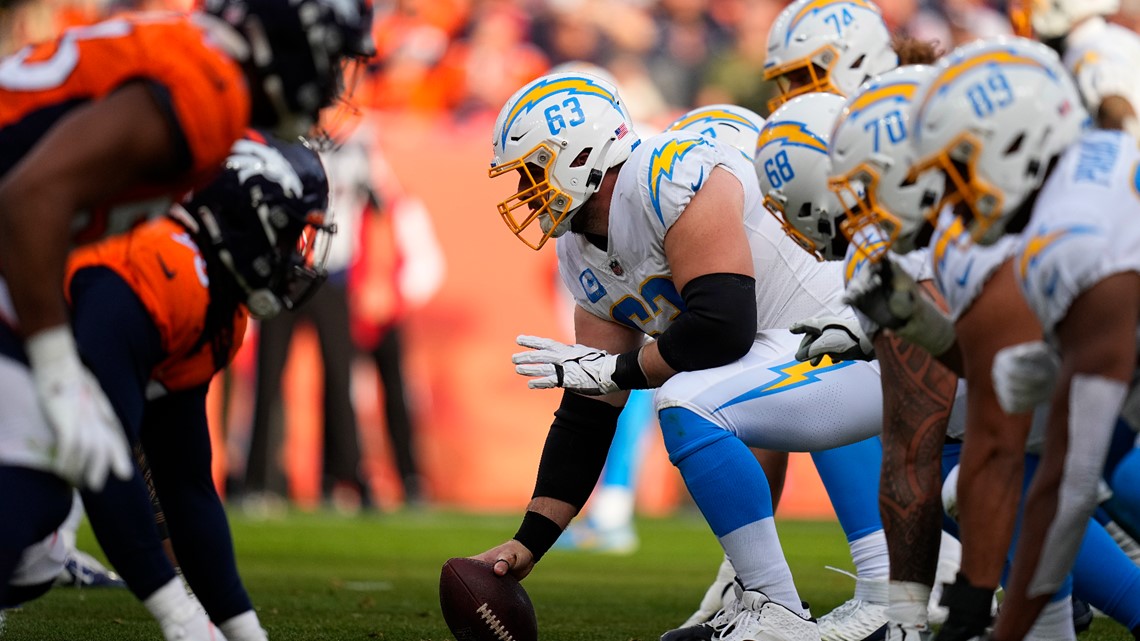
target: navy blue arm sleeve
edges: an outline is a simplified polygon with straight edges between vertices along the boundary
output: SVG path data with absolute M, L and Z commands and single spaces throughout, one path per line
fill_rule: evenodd
M 87 366 L 96 377 L 123 424 L 132 443 L 137 443 L 146 399 L 145 393 L 152 369 L 165 358 L 159 331 L 142 303 L 127 283 L 112 270 L 102 267 L 80 269 L 73 277 L 70 285 L 72 324 L 80 355 Z

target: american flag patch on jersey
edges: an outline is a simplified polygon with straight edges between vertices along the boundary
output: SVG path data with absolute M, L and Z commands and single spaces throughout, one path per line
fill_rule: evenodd
M 615 134 L 618 140 L 622 139 L 626 135 L 628 134 L 628 129 L 627 124 L 623 123 L 615 130 Z

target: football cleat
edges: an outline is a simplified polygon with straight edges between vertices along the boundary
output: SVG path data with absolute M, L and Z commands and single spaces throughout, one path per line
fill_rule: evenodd
M 933 638 L 933 633 L 929 627 L 918 627 L 905 625 L 894 622 L 888 623 L 885 635 L 885 641 L 931 641 Z
M 820 633 L 815 621 L 804 618 L 783 606 L 771 601 L 764 593 L 754 590 L 744 590 L 740 596 L 737 607 L 737 614 L 712 638 L 717 641 L 821 641 Z
M 666 632 L 661 636 L 660 641 L 705 641 L 713 639 L 722 630 L 735 619 L 742 606 L 742 596 L 744 591 L 740 582 L 734 577 L 722 594 L 722 607 L 711 616 L 700 622 L 691 623 L 696 615 L 688 620 L 679 628 Z
M 640 542 L 632 524 L 628 524 L 613 528 L 599 528 L 588 520 L 581 523 L 575 523 L 568 527 L 555 543 L 554 549 L 584 551 L 617 555 L 629 555 L 636 551 Z
M 685 628 L 708 622 L 720 611 L 729 606 L 736 598 L 733 588 L 736 580 L 735 571 L 729 558 L 725 555 L 714 581 L 707 590 L 698 608 L 680 627 Z
M 126 583 L 113 571 L 107 568 L 101 563 L 90 555 L 78 550 L 73 549 L 68 554 L 63 568 L 53 584 L 57 586 L 80 587 L 127 588 Z
M 885 637 L 887 630 L 888 579 L 864 579 L 856 578 L 856 589 L 853 597 L 833 610 L 817 619 L 820 636 L 824 641 L 879 641 Z

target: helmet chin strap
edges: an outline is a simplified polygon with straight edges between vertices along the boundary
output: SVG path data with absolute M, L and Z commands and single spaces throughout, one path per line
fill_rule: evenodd
M 246 294 L 246 306 L 250 313 L 255 319 L 264 320 L 275 317 L 282 311 L 283 305 L 279 298 L 267 288 L 253 289 L 242 276 L 237 268 L 231 252 L 225 247 L 220 228 L 212 213 L 207 208 L 203 207 L 197 211 L 206 230 L 210 237 L 215 253 L 239 286 Z

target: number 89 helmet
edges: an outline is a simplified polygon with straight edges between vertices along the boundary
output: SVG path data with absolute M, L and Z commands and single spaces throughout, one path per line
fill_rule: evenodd
M 615 87 L 601 78 L 587 74 L 569 72 L 549 74 L 526 84 L 510 98 L 499 113 L 493 132 L 493 155 L 489 176 L 494 178 L 515 172 L 519 174 L 518 191 L 498 205 L 499 214 L 516 237 L 533 249 L 540 249 L 550 238 L 560 236 L 570 229 L 571 220 L 588 198 L 596 192 L 606 171 L 627 159 L 638 140 L 628 112 Z M 539 231 L 532 227 L 537 220 Z
M 787 103 L 770 116 L 761 133 L 754 163 L 767 210 L 778 220 L 789 237 L 819 260 L 837 260 L 843 258 L 846 248 L 838 227 L 845 210 L 835 194 L 828 189 L 828 150 L 830 133 L 846 101 L 842 96 L 825 93 L 815 93 L 799 97 Z
M 976 243 L 993 244 L 1002 235 L 1006 224 L 1030 194 L 1042 184 L 1054 159 L 1079 136 L 1089 119 L 1073 81 L 1054 52 L 1043 44 L 1022 38 L 1003 38 L 964 45 L 939 62 L 936 75 L 916 101 L 913 131 L 917 160 L 910 175 L 917 180 L 928 170 L 945 174 L 945 193 L 935 209 L 952 204 Z
M 913 65 L 901 67 L 870 80 L 851 96 L 833 132 L 830 147 L 831 175 L 830 185 L 844 203 L 851 204 L 840 230 L 872 260 L 877 260 L 887 248 L 905 254 L 915 248 L 917 235 L 939 212 L 931 207 L 942 198 L 942 178 L 930 172 L 911 182 L 909 175 L 914 156 L 910 135 L 913 99 L 936 72 L 932 66 Z

